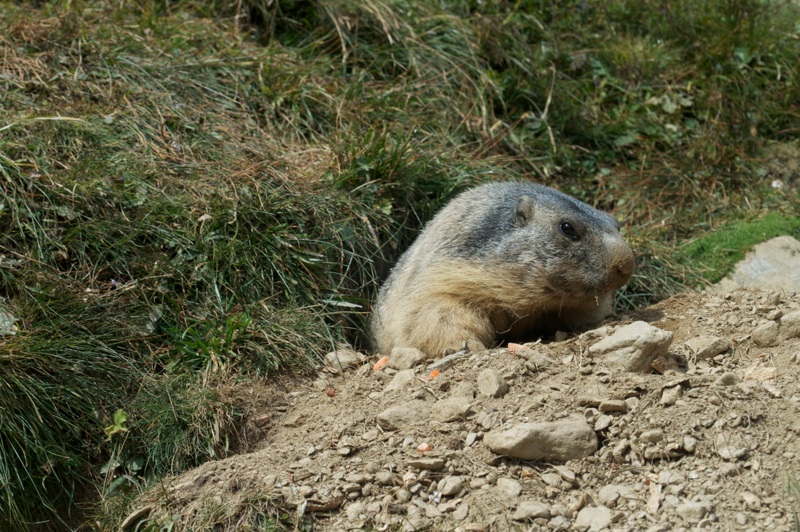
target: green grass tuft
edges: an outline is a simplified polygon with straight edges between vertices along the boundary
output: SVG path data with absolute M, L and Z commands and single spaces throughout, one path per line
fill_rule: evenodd
M 684 245 L 680 253 L 682 262 L 689 268 L 700 273 L 709 283 L 716 283 L 731 272 L 736 263 L 743 259 L 746 253 L 757 244 L 781 235 L 789 235 L 800 239 L 800 217 L 768 212 L 761 218 L 736 222 L 715 229 Z

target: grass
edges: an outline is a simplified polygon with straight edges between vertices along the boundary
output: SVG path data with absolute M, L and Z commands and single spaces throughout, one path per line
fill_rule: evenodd
M 641 266 L 621 297 L 624 306 L 639 307 L 722 274 L 745 249 L 773 234 L 798 234 L 796 180 L 798 117 L 798 7 L 791 2 L 753 0 L 566 2 L 429 2 L 338 0 L 332 2 L 194 1 L 125 3 L 87 2 L 0 3 L 0 285 L 1 309 L 16 319 L 17 334 L 0 338 L 0 448 L 0 528 L 27 529 L 36 521 L 61 529 L 95 518 L 113 529 L 133 496 L 163 476 L 231 452 L 244 414 L 215 390 L 223 382 L 313 371 L 318 357 L 344 341 L 366 349 L 365 322 L 379 282 L 425 221 L 452 195 L 472 185 L 495 179 L 530 179 L 552 185 L 619 216 Z

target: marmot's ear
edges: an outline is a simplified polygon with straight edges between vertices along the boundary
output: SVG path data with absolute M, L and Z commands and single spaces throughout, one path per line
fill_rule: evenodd
M 523 226 L 527 224 L 533 217 L 534 213 L 534 201 L 530 196 L 524 195 L 518 200 L 516 210 L 516 220 L 518 225 Z

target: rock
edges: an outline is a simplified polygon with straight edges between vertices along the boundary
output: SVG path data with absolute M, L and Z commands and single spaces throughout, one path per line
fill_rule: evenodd
M 413 369 L 406 369 L 408 370 L 403 370 L 396 373 L 393 378 L 385 388 L 383 392 L 388 392 L 404 388 L 414 381 L 415 373 Z
M 685 344 L 692 352 L 695 356 L 697 360 L 702 360 L 712 358 L 730 349 L 732 343 L 727 339 L 715 336 L 698 336 L 687 341 Z
M 449 496 L 456 495 L 464 488 L 464 479 L 460 476 L 449 476 L 439 481 L 437 488 L 440 493 L 444 496 Z
M 728 434 L 718 433 L 715 439 L 715 443 L 717 452 L 720 457 L 727 461 L 731 461 L 745 458 L 749 453 L 749 448 L 740 436 L 736 434 Z
M 665 406 L 670 406 L 674 405 L 683 394 L 682 386 L 678 384 L 672 387 L 662 389 L 662 395 L 660 401 L 661 404 Z
M 387 366 L 398 371 L 407 370 L 412 368 L 426 360 L 426 355 L 418 349 L 410 347 L 396 347 L 392 349 Z
M 711 511 L 711 507 L 709 503 L 705 502 L 688 502 L 677 505 L 675 513 L 684 520 L 690 523 L 698 523 Z
M 612 335 L 603 339 L 589 347 L 589 354 L 594 357 L 605 357 L 606 362 L 632 372 L 651 372 L 651 364 L 657 357 L 666 355 L 672 340 L 672 333 L 657 328 L 643 321 L 637 321 L 620 329 Z
M 444 468 L 446 462 L 444 458 L 438 457 L 428 457 L 424 458 L 414 458 L 407 461 L 406 465 L 413 468 L 438 471 Z
M 366 509 L 366 504 L 360 501 L 358 501 L 350 504 L 346 509 L 346 514 L 348 521 L 354 522 L 358 520 L 365 513 Z
M 597 418 L 594 425 L 594 430 L 598 432 L 605 430 L 610 426 L 614 419 L 614 417 L 610 415 L 602 415 Z
M 627 403 L 623 400 L 604 400 L 599 404 L 598 409 L 601 413 L 618 412 L 627 412 Z
M 638 497 L 635 491 L 631 486 L 619 484 L 611 484 L 605 486 L 598 491 L 598 502 L 605 506 L 612 506 L 620 499 L 634 499 Z
M 780 336 L 782 340 L 800 337 L 800 311 L 794 311 L 783 316 L 780 320 Z
M 779 326 L 777 322 L 773 321 L 769 321 L 761 324 L 754 329 L 751 334 L 751 338 L 756 345 L 763 347 L 773 347 L 779 344 Z
M 451 397 L 453 398 L 443 399 L 438 401 L 431 407 L 431 415 L 433 419 L 439 422 L 450 422 L 464 419 L 471 410 L 471 406 L 468 400 L 462 397 Z
M 682 446 L 683 450 L 687 453 L 691 454 L 695 452 L 699 440 L 691 436 L 687 435 L 683 439 Z
M 554 472 L 547 473 L 542 473 L 541 478 L 545 484 L 551 487 L 559 487 L 562 482 L 562 478 L 558 473 Z
M 377 415 L 376 419 L 379 426 L 385 430 L 396 430 L 415 426 L 426 422 L 429 416 L 429 407 L 424 401 L 418 400 L 393 405 Z
M 737 286 L 765 290 L 777 290 L 787 292 L 800 292 L 800 242 L 788 235 L 784 235 L 759 244 L 738 263 L 730 277 L 724 279 L 717 285 L 721 291 L 730 292 Z
M 612 516 L 611 510 L 602 506 L 596 507 L 585 507 L 580 510 L 573 525 L 574 529 L 582 531 L 599 531 L 610 527 Z
M 720 375 L 715 381 L 715 385 L 722 386 L 732 386 L 738 384 L 740 380 L 736 374 L 732 372 L 725 372 Z
M 375 478 L 378 483 L 384 486 L 390 486 L 394 484 L 394 479 L 395 475 L 389 471 L 381 471 L 375 474 Z
M 551 515 L 548 505 L 540 502 L 528 501 L 521 501 L 512 516 L 512 519 L 518 521 L 530 520 L 540 518 L 549 519 Z
M 485 396 L 497 398 L 502 397 L 508 391 L 509 387 L 507 383 L 497 371 L 489 368 L 481 371 L 477 378 L 477 383 L 479 391 Z
M 331 352 L 325 355 L 324 361 L 329 370 L 335 373 L 339 373 L 345 370 L 361 365 L 365 359 L 365 357 L 359 353 L 351 350 L 344 349 Z
M 553 468 L 561 477 L 564 481 L 573 486 L 576 482 L 577 478 L 575 474 L 572 470 L 565 466 L 558 465 L 553 467 Z
M 567 420 L 552 422 L 518 424 L 507 430 L 501 431 L 493 431 L 486 434 L 483 441 L 493 453 L 525 460 L 547 460 L 566 461 L 591 455 L 597 450 L 598 444 L 594 430 L 582 420 L 576 421 Z
M 662 429 L 653 429 L 644 432 L 640 435 L 640 439 L 647 442 L 652 443 L 657 443 L 664 440 L 664 435 Z
M 519 482 L 513 479 L 505 478 L 499 478 L 497 481 L 496 488 L 497 492 L 508 499 L 514 499 L 522 493 L 522 487 Z

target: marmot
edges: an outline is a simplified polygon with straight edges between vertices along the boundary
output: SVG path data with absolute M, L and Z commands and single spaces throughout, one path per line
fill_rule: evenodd
M 621 236 L 617 219 L 553 188 L 530 183 L 501 182 L 488 184 L 471 189 L 457 196 L 436 215 L 398 262 L 379 292 L 371 322 L 373 338 L 377 351 L 389 355 L 393 347 L 416 347 L 434 358 L 466 346 L 471 350 L 487 349 L 501 341 L 530 341 L 538 335 L 597 322 L 612 313 L 613 293 L 630 279 L 634 266 L 634 257 L 631 249 Z

